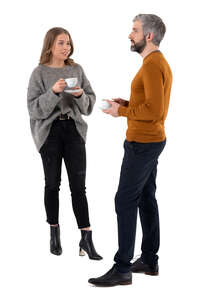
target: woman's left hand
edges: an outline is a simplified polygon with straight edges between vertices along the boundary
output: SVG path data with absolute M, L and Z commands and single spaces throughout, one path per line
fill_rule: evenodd
M 76 87 L 72 88 L 72 90 L 79 89 L 81 89 L 81 91 L 80 91 L 76 93 L 72 93 L 72 95 L 76 97 L 80 97 L 83 93 L 83 89 L 80 88 L 82 87 L 78 86 L 74 86 Z

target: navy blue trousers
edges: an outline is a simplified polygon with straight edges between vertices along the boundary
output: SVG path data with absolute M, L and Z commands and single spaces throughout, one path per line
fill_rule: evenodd
M 136 232 L 137 212 L 139 212 L 143 235 L 141 250 L 142 252 L 141 257 L 143 262 L 152 266 L 158 261 L 158 257 L 157 253 L 159 248 L 160 239 L 159 228 L 159 218 L 158 207 L 155 195 L 156 189 L 156 180 L 158 159 L 165 146 L 166 141 L 150 143 L 145 143 L 129 142 L 125 139 L 124 146 L 125 151 L 121 169 L 119 185 L 115 198 L 115 208 L 117 216 L 118 230 L 118 240 L 119 248 L 114 258 L 117 269 L 121 272 L 128 272 L 130 269 L 131 263 L 134 253 L 135 238 Z

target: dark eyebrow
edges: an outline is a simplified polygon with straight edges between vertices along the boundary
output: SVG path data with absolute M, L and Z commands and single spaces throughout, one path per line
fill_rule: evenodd
M 64 43 L 64 40 L 57 40 L 59 41 L 63 41 Z M 69 42 L 70 44 L 70 41 L 66 41 Z

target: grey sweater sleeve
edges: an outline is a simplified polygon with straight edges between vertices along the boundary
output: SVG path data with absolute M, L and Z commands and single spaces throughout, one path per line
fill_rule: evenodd
M 29 82 L 27 97 L 27 101 L 29 114 L 31 119 L 35 120 L 44 119 L 48 118 L 48 117 L 52 112 L 61 99 L 61 97 L 57 95 L 53 92 L 51 87 L 49 90 L 45 91 L 44 86 L 42 80 L 41 74 L 38 69 L 37 67 L 32 73 Z
M 79 97 L 74 97 L 75 101 L 80 111 L 83 115 L 87 115 L 91 114 L 92 111 L 96 100 L 96 97 L 94 92 L 90 84 L 89 80 L 88 80 L 82 67 L 80 65 L 82 76 L 82 83 L 81 87 L 83 90 L 83 94 Z

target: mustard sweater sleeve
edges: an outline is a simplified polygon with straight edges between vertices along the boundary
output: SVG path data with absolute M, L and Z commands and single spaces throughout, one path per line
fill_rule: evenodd
M 120 106 L 118 110 L 118 115 L 127 117 L 131 120 L 144 120 L 148 121 L 153 120 L 158 120 L 162 119 L 164 111 L 164 92 L 163 75 L 158 65 L 150 62 L 143 66 L 142 79 L 142 83 L 144 87 L 145 95 L 145 103 L 140 104 L 136 106 L 133 105 L 128 107 L 124 107 Z

